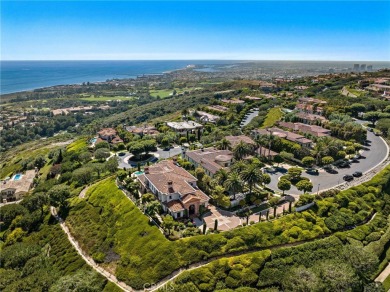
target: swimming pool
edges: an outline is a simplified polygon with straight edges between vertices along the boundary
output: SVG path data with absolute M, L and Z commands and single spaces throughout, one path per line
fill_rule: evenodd
M 91 144 L 94 144 L 97 140 L 96 136 L 94 139 L 93 137 L 90 141 Z
M 137 176 L 140 175 L 144 173 L 143 171 L 137 171 L 133 173 Z
M 22 174 L 16 174 L 13 178 L 14 181 L 20 180 L 22 176 Z

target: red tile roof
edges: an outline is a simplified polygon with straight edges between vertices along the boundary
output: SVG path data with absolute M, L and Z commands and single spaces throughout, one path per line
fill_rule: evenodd
M 229 141 L 231 145 L 232 149 L 233 148 L 242 141 L 243 142 L 247 144 L 254 145 L 255 145 L 255 142 L 249 137 L 244 135 L 240 135 L 238 136 L 226 136 L 225 139 Z
M 179 193 L 182 195 L 195 192 L 195 189 L 188 182 L 195 182 L 198 180 L 188 172 L 182 168 L 174 164 L 174 162 L 170 160 L 166 160 L 158 163 L 152 166 L 149 166 L 148 170 L 145 169 L 144 177 L 152 183 L 156 188 L 159 192 L 167 194 L 172 192 L 171 187 L 175 193 Z M 171 186 L 168 185 L 168 182 L 172 182 Z
M 208 148 L 201 150 L 186 151 L 186 156 L 190 158 L 205 169 L 209 171 L 212 174 L 214 174 L 220 169 L 224 167 L 222 166 L 216 162 L 216 157 L 224 155 L 222 156 L 230 157 L 230 159 L 233 159 L 233 155 L 231 151 L 229 150 L 219 150 L 212 147 Z
M 185 210 L 185 208 L 182 203 L 178 200 L 173 200 L 164 204 L 168 207 L 169 210 L 173 212 L 177 212 Z

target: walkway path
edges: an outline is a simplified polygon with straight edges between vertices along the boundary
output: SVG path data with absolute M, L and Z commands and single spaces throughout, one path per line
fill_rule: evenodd
M 218 231 L 227 231 L 235 228 L 246 223 L 246 218 L 242 218 L 238 216 L 234 213 L 228 211 L 222 210 L 212 205 L 209 205 L 210 212 L 206 214 L 203 218 L 208 228 L 214 228 L 215 220 L 218 220 Z M 267 209 L 261 211 L 251 215 L 249 217 L 248 223 L 252 222 L 258 223 L 260 218 L 259 213 L 265 218 L 267 211 Z M 287 202 L 278 205 L 276 212 L 277 215 L 284 213 L 282 212 L 288 210 L 289 203 Z M 273 216 L 274 213 L 273 208 L 269 208 L 269 215 Z
M 109 281 L 113 283 L 123 290 L 126 291 L 136 291 L 125 283 L 118 280 L 115 275 L 112 274 L 98 265 L 92 258 L 83 251 L 76 240 L 71 234 L 68 228 L 63 220 L 57 213 L 56 209 L 52 205 L 50 208 L 52 214 L 59 222 L 62 229 L 66 234 L 70 243 L 71 243 L 78 253 L 83 259 L 87 264 L 104 277 Z
M 379 275 L 375 280 L 377 282 L 381 282 L 383 283 L 390 274 L 390 262 L 387 266 Z
M 91 186 L 89 185 L 90 186 L 86 186 L 79 194 L 79 198 L 80 198 L 84 199 L 87 191 Z

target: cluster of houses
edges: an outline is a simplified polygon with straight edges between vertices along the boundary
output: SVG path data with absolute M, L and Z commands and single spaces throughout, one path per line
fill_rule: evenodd
M 0 181 L 0 197 L 2 203 L 6 203 L 12 201 L 19 200 L 33 187 L 34 179 L 37 175 L 37 170 L 28 170 L 23 174 L 17 174 L 10 178 Z
M 145 167 L 143 174 L 136 177 L 140 184 L 140 190 L 142 193 L 149 192 L 153 193 L 160 202 L 165 212 L 171 214 L 174 218 L 178 218 L 190 216 L 197 216 L 201 213 L 202 209 L 208 206 L 209 197 L 197 188 L 197 179 L 184 169 L 177 165 L 176 160 L 165 160 L 151 166 Z M 234 158 L 232 150 L 238 143 L 243 142 L 256 149 L 256 144 L 251 138 L 244 135 L 239 136 L 228 136 L 224 138 L 229 142 L 229 149 L 218 149 L 214 147 L 204 148 L 189 151 L 185 148 L 182 148 L 182 158 L 190 162 L 193 166 L 202 168 L 206 174 L 212 177 L 221 169 L 229 169 L 233 162 Z M 259 150 L 255 150 L 259 153 Z
M 160 133 L 156 128 L 156 127 L 149 125 L 146 125 L 142 126 L 128 126 L 127 125 L 126 130 L 131 133 L 136 134 L 142 137 L 146 135 L 155 136 L 156 136 Z
M 86 114 L 90 114 L 93 112 L 91 111 L 102 110 L 107 110 L 111 107 L 107 105 L 102 105 L 97 107 L 93 106 L 83 106 L 64 108 L 50 110 L 53 116 L 62 115 L 67 115 L 72 113 L 83 112 Z
M 271 127 L 273 128 L 264 129 L 260 129 L 252 130 L 252 134 L 256 137 L 260 135 L 270 135 L 285 139 L 292 142 L 296 143 L 304 147 L 311 147 L 313 141 L 299 134 L 287 131 L 281 129 L 276 127 Z
M 327 103 L 326 101 L 320 100 L 319 99 L 303 97 L 298 99 L 298 102 L 294 110 L 298 110 L 296 115 L 303 123 L 308 124 L 318 124 L 318 123 L 322 124 L 328 122 L 328 121 L 324 116 L 324 107 Z
M 387 78 L 384 77 L 375 79 L 374 80 L 372 84 L 370 84 L 370 80 L 366 80 L 366 82 L 361 82 L 361 85 L 367 90 L 368 90 L 381 94 L 381 96 L 385 99 L 390 100 L 390 78 Z
M 294 132 L 300 132 L 305 134 L 309 134 L 315 137 L 319 137 L 330 136 L 331 134 L 331 130 L 327 129 L 324 128 L 320 126 L 301 123 L 281 122 L 279 122 L 278 125 L 283 128 L 285 128 Z

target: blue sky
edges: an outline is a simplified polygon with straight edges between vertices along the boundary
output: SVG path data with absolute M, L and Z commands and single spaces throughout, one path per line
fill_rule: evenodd
M 374 2 L 353 1 L 341 2 L 302 1 L 228 2 L 219 1 L 211 2 L 176 1 L 172 2 L 141 2 L 125 1 L 115 2 L 93 1 L 80 2 L 72 1 L 57 2 L 21 1 L 1 1 L 1 60 L 117 60 L 174 59 L 224 59 L 249 60 L 390 60 L 390 1 Z

